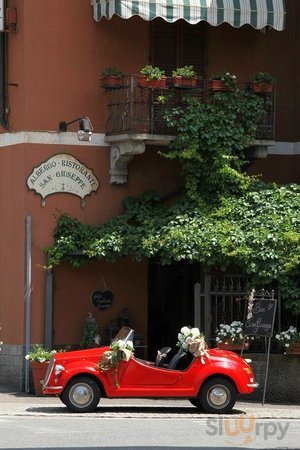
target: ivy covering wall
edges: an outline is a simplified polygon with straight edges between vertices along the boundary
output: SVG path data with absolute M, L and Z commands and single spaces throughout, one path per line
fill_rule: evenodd
M 137 198 L 124 199 L 124 213 L 97 227 L 88 226 L 64 214 L 59 220 L 55 233 L 55 243 L 48 251 L 50 264 L 55 265 L 63 261 L 78 266 L 86 262 L 103 258 L 110 260 L 129 255 L 138 260 L 143 258 L 158 257 L 162 264 L 183 260 L 201 263 L 208 267 L 224 270 L 233 265 L 252 277 L 253 283 L 262 285 L 277 280 L 287 307 L 294 313 L 300 313 L 300 185 L 292 184 L 283 186 L 263 183 L 259 179 L 246 174 L 245 150 L 254 139 L 257 122 L 262 116 L 263 112 L 260 98 L 251 93 L 238 91 L 218 94 L 205 103 L 188 97 L 183 107 L 168 110 L 167 103 L 164 119 L 177 131 L 177 137 L 167 153 L 161 157 L 179 158 L 182 164 L 182 193 L 171 205 L 155 193 L 145 193 Z

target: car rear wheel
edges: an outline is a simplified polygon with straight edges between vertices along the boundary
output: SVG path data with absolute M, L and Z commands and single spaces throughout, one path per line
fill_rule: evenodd
M 82 412 L 91 412 L 95 410 L 100 400 L 101 394 L 100 389 L 97 383 L 92 378 L 88 377 L 81 377 L 70 381 L 69 383 L 63 392 L 61 399 L 63 402 L 71 412 L 79 413 Z
M 229 412 L 233 407 L 236 401 L 236 388 L 232 382 L 224 378 L 220 377 L 216 377 L 211 379 L 204 383 L 204 384 L 200 391 L 199 399 L 202 407 L 206 412 L 210 413 L 214 413 L 221 414 Z

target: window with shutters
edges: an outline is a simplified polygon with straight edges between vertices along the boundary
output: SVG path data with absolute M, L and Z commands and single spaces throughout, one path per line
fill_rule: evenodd
M 181 67 L 187 65 L 193 65 L 195 70 L 199 76 L 205 77 L 204 48 L 204 33 L 205 25 L 203 22 L 196 25 L 191 25 L 182 20 L 172 24 L 160 19 L 158 19 L 151 22 L 151 63 L 165 70 L 167 76 L 171 76 L 173 70 L 177 67 Z

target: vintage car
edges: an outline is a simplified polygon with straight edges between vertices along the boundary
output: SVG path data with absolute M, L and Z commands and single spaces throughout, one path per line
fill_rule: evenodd
M 169 346 L 160 350 L 158 356 L 154 362 L 141 359 L 134 356 L 120 360 L 115 367 L 107 366 L 105 370 L 101 370 L 98 363 L 103 360 L 103 356 L 111 355 L 110 346 L 90 349 L 58 353 L 53 355 L 43 385 L 43 394 L 58 396 L 71 412 L 91 412 L 96 409 L 101 397 L 114 398 L 169 398 L 188 399 L 192 405 L 209 413 L 227 413 L 233 408 L 238 394 L 249 394 L 257 387 L 252 370 L 247 361 L 233 352 L 216 349 L 208 349 L 205 356 L 194 357 L 190 352 L 186 352 L 181 349 L 168 361 L 168 355 L 171 349 Z M 114 339 L 115 342 L 133 342 L 134 331 L 128 327 L 123 327 Z

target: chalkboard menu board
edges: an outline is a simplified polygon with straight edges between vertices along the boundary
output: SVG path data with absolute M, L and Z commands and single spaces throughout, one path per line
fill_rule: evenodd
M 91 302 L 96 308 L 100 310 L 104 310 L 110 307 L 111 307 L 113 300 L 113 294 L 111 291 L 107 290 L 103 291 L 99 290 L 96 290 L 92 292 L 91 297 Z
M 243 327 L 243 331 L 245 335 L 254 336 L 264 336 L 268 337 L 272 336 L 276 310 L 277 303 L 277 299 L 268 299 L 254 298 L 251 304 L 251 306 L 249 309 L 249 303 L 246 309 Z

